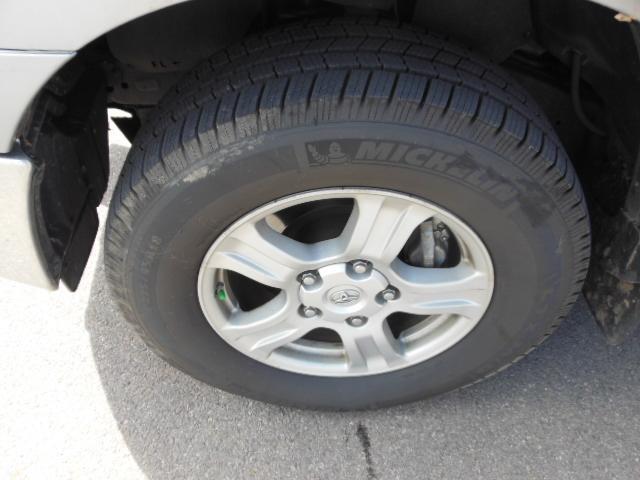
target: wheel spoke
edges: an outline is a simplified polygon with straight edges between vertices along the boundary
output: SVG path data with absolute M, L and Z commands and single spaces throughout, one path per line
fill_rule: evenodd
M 313 250 L 309 246 L 280 234 L 269 227 L 264 220 L 256 223 L 247 224 L 237 229 L 228 237 L 221 244 L 214 254 L 209 265 L 213 268 L 222 268 L 236 272 L 263 284 L 278 288 L 283 288 L 301 271 L 313 261 Z
M 390 263 L 400 252 L 412 233 L 419 224 L 433 216 L 434 212 L 428 208 L 416 203 L 410 203 L 403 199 L 372 194 L 357 194 L 355 198 L 354 208 L 340 239 L 344 243 L 345 255 L 351 257 L 373 259 L 383 262 Z
M 242 345 L 258 357 L 266 358 L 276 349 L 300 338 L 310 331 L 313 324 L 299 317 L 295 304 L 289 301 L 285 293 L 281 292 L 278 296 L 261 306 L 248 312 L 238 311 L 233 314 L 228 322 L 222 329 L 227 336 Z
M 395 339 L 386 322 L 374 327 L 363 329 L 361 332 L 356 330 L 357 327 L 340 333 L 344 348 L 348 359 L 349 369 L 352 371 L 379 371 L 396 366 L 405 361 L 402 352 L 402 346 L 400 342 Z
M 422 268 L 409 266 L 397 260 L 392 266 L 397 276 L 395 280 L 397 286 L 402 292 L 401 298 L 391 306 L 396 310 L 419 315 L 456 314 L 464 317 L 475 318 L 482 314 L 486 306 L 487 298 L 490 294 L 491 284 L 489 277 L 485 274 L 464 263 L 452 268 Z

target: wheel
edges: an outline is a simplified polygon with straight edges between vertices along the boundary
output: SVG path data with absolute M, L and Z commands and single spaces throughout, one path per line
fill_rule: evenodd
M 174 366 L 217 387 L 264 401 L 309 408 L 353 409 L 385 406 L 438 394 L 483 379 L 519 359 L 549 335 L 576 299 L 588 266 L 590 234 L 587 210 L 579 182 L 553 130 L 529 97 L 502 71 L 458 47 L 414 29 L 358 19 L 292 25 L 229 49 L 200 66 L 162 102 L 135 141 L 113 197 L 106 233 L 105 258 L 108 280 L 125 315 L 151 347 Z

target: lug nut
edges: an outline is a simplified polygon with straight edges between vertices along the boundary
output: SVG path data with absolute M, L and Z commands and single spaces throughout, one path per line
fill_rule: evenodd
M 346 323 L 351 326 L 354 327 L 359 327 L 364 325 L 368 322 L 366 317 L 358 316 L 354 316 L 346 319 Z
M 311 318 L 315 316 L 319 313 L 319 310 L 313 307 L 312 307 L 307 306 L 302 308 L 302 314 L 307 318 Z
M 311 286 L 317 283 L 318 279 L 318 275 L 316 273 L 312 272 L 306 272 L 301 275 L 300 279 L 301 283 L 305 285 L 306 286 Z
M 386 301 L 392 301 L 397 299 L 399 295 L 399 294 L 398 290 L 392 287 L 389 287 L 381 292 L 381 297 Z
M 369 268 L 369 263 L 365 261 L 361 260 L 357 260 L 353 262 L 352 263 L 352 267 L 354 272 L 358 274 L 362 274 L 367 272 Z

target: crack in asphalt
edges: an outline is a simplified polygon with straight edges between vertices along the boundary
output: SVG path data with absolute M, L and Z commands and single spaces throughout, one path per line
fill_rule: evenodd
M 378 477 L 375 471 L 373 464 L 371 449 L 371 443 L 367 428 L 362 422 L 358 422 L 356 434 L 360 442 L 365 459 L 367 468 L 367 480 L 376 480 Z

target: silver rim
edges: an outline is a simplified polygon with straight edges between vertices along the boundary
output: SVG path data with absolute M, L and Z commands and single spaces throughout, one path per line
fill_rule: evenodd
M 438 206 L 410 196 L 373 189 L 324 189 L 290 196 L 268 204 L 242 217 L 218 237 L 205 256 L 198 277 L 199 301 L 206 318 L 217 334 L 241 353 L 268 365 L 297 373 L 328 376 L 358 376 L 383 373 L 407 367 L 431 358 L 456 344 L 475 327 L 488 307 L 493 292 L 494 276 L 489 253 L 479 237 L 461 220 Z M 341 230 L 336 236 L 314 242 L 299 239 L 289 233 L 282 217 L 295 208 L 316 208 L 323 201 L 351 202 Z M 247 309 L 240 297 L 250 298 L 261 290 L 268 292 L 267 298 Z M 410 242 L 414 246 L 410 262 L 406 257 Z

